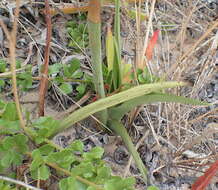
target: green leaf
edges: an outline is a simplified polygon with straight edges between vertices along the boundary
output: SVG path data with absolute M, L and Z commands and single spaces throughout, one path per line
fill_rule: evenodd
M 62 64 L 58 63 L 56 63 L 54 64 L 49 66 L 49 72 L 48 70 L 49 75 L 59 73 L 61 68 L 62 68 Z
M 47 166 L 43 164 L 44 165 L 42 165 L 34 170 L 30 170 L 31 176 L 33 179 L 38 180 L 38 179 L 41 180 L 47 180 L 49 178 L 50 174 L 50 170 Z
M 74 175 L 81 176 L 85 178 L 90 178 L 94 176 L 96 172 L 96 170 L 92 162 L 81 162 L 80 164 L 76 166 L 72 169 L 71 170 L 71 171 Z
M 30 171 L 33 171 L 40 167 L 40 166 L 44 164 L 44 160 L 41 154 L 39 149 L 35 149 L 32 153 L 33 160 L 30 166 Z
M 72 78 L 79 79 L 83 76 L 83 72 L 81 70 L 77 70 L 73 73 L 72 73 L 71 77 L 72 75 Z
M 121 122 L 121 121 L 114 119 L 109 119 L 108 122 L 108 124 L 111 130 L 113 130 L 117 135 L 121 136 L 122 139 L 124 143 L 127 147 L 129 151 L 133 157 L 134 160 L 143 177 L 145 182 L 147 181 L 147 170 L 138 153 L 125 127 Z
M 1 165 L 6 168 L 7 168 L 12 164 L 19 165 L 23 162 L 22 161 L 23 156 L 22 155 L 18 153 L 13 150 L 8 150 L 10 151 L 6 151 L 2 159 L 1 160 Z
M 17 75 L 18 79 L 17 81 L 18 85 L 22 87 L 22 90 L 27 90 L 32 87 L 32 83 L 33 81 L 32 77 L 32 73 L 28 71 L 24 71 L 26 72 L 23 72 Z
M 150 186 L 146 189 L 149 190 L 159 190 L 159 188 L 155 186 Z
M 97 175 L 96 182 L 99 184 L 104 184 L 106 180 L 107 181 L 111 176 L 111 169 L 107 166 L 104 165 L 98 168 L 97 169 Z
M 86 89 L 86 85 L 85 84 L 81 84 L 77 86 L 76 89 L 79 93 L 79 94 L 83 95 L 84 94 Z
M 18 150 L 20 151 L 18 152 L 25 153 L 28 151 L 28 143 L 27 145 L 28 139 L 25 135 L 21 134 L 18 134 L 13 137 L 17 151 Z
M 73 73 L 80 68 L 80 60 L 73 58 L 75 59 L 72 59 L 70 63 L 69 72 L 72 74 Z
M 19 60 L 16 60 L 16 69 L 22 68 L 21 67 L 21 63 L 23 63 Z
M 59 87 L 64 94 L 68 94 L 72 93 L 72 89 L 73 91 L 71 84 L 67 83 L 64 83 L 59 86 L 61 87 Z
M 108 29 L 106 39 L 106 48 L 107 64 L 109 73 L 111 70 L 112 72 L 114 61 L 114 54 L 115 50 L 114 45 L 114 41 L 113 37 L 114 38 L 110 29 Z
M 39 118 L 35 121 L 33 122 L 32 126 L 33 126 L 39 130 L 36 130 L 37 136 L 35 137 L 39 138 L 36 140 L 43 140 L 43 138 L 49 137 L 59 126 L 60 125 L 60 121 L 58 121 L 50 117 L 41 117 Z
M 54 132 L 53 136 L 60 131 L 62 131 L 67 128 L 71 126 L 75 123 L 87 117 L 92 114 L 106 109 L 107 108 L 111 107 L 116 105 L 130 100 L 136 98 L 140 97 L 146 94 L 149 94 L 155 91 L 164 89 L 169 88 L 171 88 L 179 86 L 186 86 L 187 84 L 188 83 L 180 82 L 176 82 L 172 81 L 174 82 L 161 82 L 149 84 L 140 85 L 129 89 L 99 100 L 86 106 L 75 111 L 63 120 L 62 120 L 58 129 Z
M 47 180 L 49 178 L 50 174 L 50 169 L 45 165 L 43 165 L 38 169 L 39 177 L 38 179 L 45 180 Z
M 104 190 L 134 190 L 135 179 L 133 178 L 129 178 L 123 179 L 119 177 L 112 177 L 114 178 L 106 182 L 105 187 L 104 185 Z
M 6 71 L 6 65 L 7 65 L 6 61 L 5 61 L 2 59 L 0 59 L 0 73 L 2 73 Z
M 10 121 L 14 121 L 18 120 L 18 117 L 15 104 L 11 102 L 10 102 L 6 104 L 5 109 L 2 115 L 2 119 Z
M 74 152 L 80 151 L 78 152 L 82 153 L 84 148 L 84 144 L 81 142 L 83 141 L 77 140 L 73 141 L 68 147 L 70 149 Z
M 90 152 L 87 152 L 83 154 L 84 159 L 89 160 L 99 159 L 103 156 L 104 150 L 103 148 L 99 147 L 96 147 L 92 148 Z
M 6 152 L 5 153 L 5 154 L 1 160 L 1 165 L 6 168 L 8 168 L 11 164 L 13 161 L 13 155 L 14 157 L 13 152 L 9 151 L 8 151 Z
M 62 179 L 59 183 L 59 186 L 60 190 L 86 190 L 87 188 L 88 187 L 84 184 L 83 184 L 77 180 L 73 177 L 70 177 Z
M 43 145 L 37 150 L 39 150 L 41 155 L 44 156 L 46 156 L 53 152 L 55 150 L 54 147 L 50 146 L 52 145 L 46 144 L 44 145 Z
M 6 82 L 2 79 L 0 79 L 0 87 L 4 87 L 5 83 Z
M 52 162 L 57 164 L 61 167 L 68 170 L 71 168 L 71 164 L 76 160 L 74 156 L 71 151 L 72 150 L 66 149 L 63 150 L 59 152 L 54 152 L 48 155 L 50 156 L 47 157 L 47 161 Z
M 4 119 L 0 119 L 0 134 L 5 134 L 9 135 L 7 134 L 12 134 L 16 133 L 20 131 L 20 124 L 18 120 L 16 121 L 8 121 Z
M 5 150 L 9 150 L 13 148 L 14 144 L 14 142 L 13 137 L 9 136 L 7 138 L 6 136 L 3 140 L 3 144 L 2 142 L 3 146 L 3 147 Z
M 139 97 L 135 98 L 131 100 L 127 101 L 120 105 L 115 107 L 109 108 L 108 113 L 109 111 L 110 118 L 112 118 L 116 120 L 120 120 L 123 116 L 126 113 L 130 111 L 134 108 L 139 105 L 148 104 L 158 102 L 169 102 L 186 104 L 197 105 L 209 105 L 208 103 L 204 102 L 194 99 L 178 96 L 172 94 L 156 93 L 152 93 Z

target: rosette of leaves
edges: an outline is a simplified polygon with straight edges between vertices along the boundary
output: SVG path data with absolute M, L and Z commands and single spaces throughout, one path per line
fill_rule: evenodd
M 69 41 L 68 46 L 74 49 L 74 51 L 79 52 L 81 52 L 81 49 L 83 49 L 87 47 L 88 45 L 88 30 L 85 23 L 79 23 L 75 21 L 69 21 L 66 26 L 67 26 L 67 30 L 69 37 Z

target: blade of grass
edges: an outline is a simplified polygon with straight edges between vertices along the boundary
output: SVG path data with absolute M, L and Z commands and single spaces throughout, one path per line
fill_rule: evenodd
M 133 144 L 131 139 L 127 132 L 126 128 L 123 125 L 123 124 L 116 120 L 109 120 L 108 125 L 109 123 L 110 128 L 118 135 L 121 136 L 121 137 L 135 161 L 137 166 L 140 171 L 145 182 L 147 182 L 147 170 L 144 165 L 136 149 L 135 148 L 134 144 Z
M 134 108 L 140 105 L 147 104 L 149 104 L 157 102 L 169 102 L 187 104 L 194 105 L 198 105 L 205 106 L 210 105 L 209 103 L 198 100 L 193 99 L 175 95 L 171 94 L 159 93 L 151 93 L 140 97 L 135 98 L 131 100 L 127 101 L 120 105 L 115 107 L 109 108 L 108 112 L 111 119 L 121 120 L 121 119 L 124 115 L 125 114 L 130 111 Z

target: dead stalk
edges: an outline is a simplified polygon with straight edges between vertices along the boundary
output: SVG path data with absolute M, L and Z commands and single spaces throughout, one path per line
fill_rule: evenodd
M 45 51 L 44 66 L 42 76 L 41 76 L 42 78 L 40 82 L 39 97 L 39 116 L 44 116 L 44 112 L 45 96 L 47 90 L 48 80 L 48 70 L 49 60 L 50 50 L 51 34 L 52 32 L 51 27 L 52 29 L 51 22 L 51 16 L 50 11 L 49 4 L 48 0 L 45 1 L 46 16 L 45 14 L 47 26 L 46 42 Z

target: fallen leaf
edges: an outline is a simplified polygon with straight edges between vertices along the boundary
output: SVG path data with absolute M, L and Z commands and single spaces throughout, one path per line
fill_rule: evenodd
M 204 190 L 209 184 L 212 179 L 216 174 L 218 169 L 218 159 L 216 162 L 212 164 L 208 170 L 206 171 L 204 175 L 199 177 L 192 186 L 191 189 L 192 190 Z
M 147 47 L 145 54 L 145 55 L 147 58 L 147 60 L 151 60 L 152 59 L 153 51 L 154 48 L 156 43 L 157 43 L 158 37 L 160 30 L 159 29 L 155 31 L 154 31 L 153 35 L 150 40 Z

